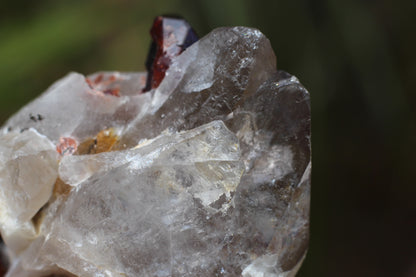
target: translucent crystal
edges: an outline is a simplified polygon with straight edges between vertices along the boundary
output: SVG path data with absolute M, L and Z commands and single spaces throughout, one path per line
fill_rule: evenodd
M 58 155 L 53 144 L 45 137 L 41 135 L 33 129 L 31 129 L 21 132 L 11 132 L 0 136 L 0 205 L 1 209 L 0 220 L 0 227 L 2 238 L 6 243 L 13 256 L 19 254 L 36 237 L 37 232 L 31 220 L 42 206 L 46 204 L 51 196 L 54 184 L 58 175 Z
M 43 276 L 54 273 L 69 276 L 239 276 L 247 277 L 294 276 L 306 253 L 308 241 L 310 184 L 310 111 L 309 94 L 294 76 L 276 70 L 275 57 L 269 42 L 258 30 L 242 27 L 216 29 L 174 58 L 160 86 L 142 94 L 147 75 L 140 73 L 101 72 L 87 77 L 74 73 L 69 74 L 16 114 L 3 127 L 0 138 L 0 204 L 2 208 L 0 231 L 12 256 L 8 277 Z

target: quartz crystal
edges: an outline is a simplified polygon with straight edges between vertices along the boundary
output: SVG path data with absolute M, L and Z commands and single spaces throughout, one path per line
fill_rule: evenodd
M 100 72 L 86 77 L 77 73 L 71 73 L 51 86 L 48 90 L 9 119 L 0 131 L 0 230 L 11 262 L 7 277 L 82 276 L 198 276 L 202 277 L 221 276 L 265 277 L 295 275 L 306 253 L 308 242 L 311 166 L 309 94 L 294 76 L 276 69 L 275 56 L 268 39 L 258 30 L 244 27 L 217 28 L 178 55 L 173 57 L 159 85 L 145 92 L 147 73 Z

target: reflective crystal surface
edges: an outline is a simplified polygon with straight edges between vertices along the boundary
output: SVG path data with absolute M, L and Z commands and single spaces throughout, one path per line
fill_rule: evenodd
M 66 276 L 236 276 L 250 277 L 294 276 L 305 256 L 308 244 L 311 156 L 310 139 L 310 95 L 294 76 L 276 69 L 275 56 L 267 38 L 257 30 L 243 27 L 217 28 L 174 58 L 159 86 L 145 93 L 146 73 L 100 72 L 87 77 L 77 73 L 71 73 L 51 86 L 46 92 L 23 108 L 5 123 L 0 133 L 0 230 L 8 249 L 11 262 L 8 277 L 44 276 L 59 274 Z

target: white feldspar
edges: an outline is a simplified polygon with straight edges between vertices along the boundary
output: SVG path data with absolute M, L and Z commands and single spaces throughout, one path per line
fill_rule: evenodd
M 30 129 L 23 132 L 11 132 L 0 136 L 0 228 L 3 239 L 7 245 L 13 256 L 17 255 L 28 246 L 31 240 L 35 239 L 37 232 L 31 221 L 39 209 L 47 203 L 51 195 L 54 184 L 58 175 L 58 155 L 55 149 L 55 145 L 50 142 L 45 136 L 41 135 L 34 129 Z
M 11 265 L 7 277 L 80 276 L 158 276 L 209 277 L 213 276 L 282 277 L 294 276 L 306 253 L 308 241 L 310 184 L 310 113 L 309 94 L 295 77 L 276 69 L 275 57 L 269 42 L 258 30 L 242 27 L 217 29 L 191 46 L 174 60 L 159 88 L 142 93 L 146 77 L 144 73 L 101 72 L 86 77 L 77 73 L 70 73 L 8 120 L 0 132 L 0 231 L 9 253 Z

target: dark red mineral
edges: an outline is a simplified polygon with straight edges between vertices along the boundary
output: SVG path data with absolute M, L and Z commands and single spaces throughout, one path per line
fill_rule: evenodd
M 166 70 L 169 68 L 173 58 L 179 55 L 188 47 L 198 40 L 198 36 L 186 20 L 180 18 L 161 16 L 155 17 L 155 19 L 150 32 L 153 40 L 149 52 L 146 63 L 146 66 L 148 73 L 146 85 L 144 91 L 148 91 L 159 86 L 165 75 Z

